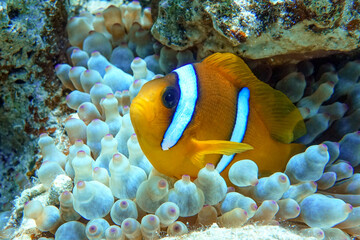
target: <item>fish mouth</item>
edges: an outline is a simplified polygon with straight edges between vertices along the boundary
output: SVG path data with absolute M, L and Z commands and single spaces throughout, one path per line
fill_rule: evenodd
M 130 109 L 130 114 L 132 121 L 134 121 L 136 125 L 136 123 L 140 123 L 144 121 L 150 122 L 151 121 L 155 119 L 155 115 L 152 109 L 148 107 L 146 107 L 147 104 L 147 106 L 151 103 L 144 103 L 137 101 L 135 101 L 131 104 Z

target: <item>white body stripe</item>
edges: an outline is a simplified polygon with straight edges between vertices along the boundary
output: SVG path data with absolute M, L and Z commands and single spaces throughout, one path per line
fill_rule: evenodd
M 180 89 L 180 96 L 178 104 L 172 121 L 164 135 L 163 140 L 161 144 L 162 150 L 167 150 L 175 145 L 181 137 L 185 129 L 191 120 L 194 112 L 197 99 L 198 95 L 197 88 L 197 78 L 196 73 L 194 67 L 190 64 L 189 64 L 172 71 L 178 74 L 178 82 Z
M 244 88 L 238 93 L 237 110 L 236 119 L 232 134 L 230 140 L 230 141 L 237 142 L 241 143 L 244 137 L 246 131 L 249 111 L 249 102 L 250 92 L 248 88 Z M 223 155 L 216 167 L 216 170 L 220 173 L 225 169 L 232 160 L 235 154 L 231 155 Z

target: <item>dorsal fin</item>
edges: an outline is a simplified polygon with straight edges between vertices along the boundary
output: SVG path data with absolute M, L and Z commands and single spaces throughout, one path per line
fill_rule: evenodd
M 255 107 L 265 125 L 274 139 L 284 143 L 289 143 L 300 137 L 306 133 L 305 125 L 302 116 L 294 104 L 290 101 L 286 95 L 279 91 L 274 89 L 265 83 L 256 78 L 256 77 L 242 59 L 231 53 L 216 53 L 204 59 L 202 63 L 207 65 L 211 68 L 215 68 L 223 74 L 233 85 L 239 89 L 246 87 L 250 89 L 250 108 Z

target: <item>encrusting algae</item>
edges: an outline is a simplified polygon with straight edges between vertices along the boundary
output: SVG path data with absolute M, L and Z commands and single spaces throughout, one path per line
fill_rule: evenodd
M 47 134 L 40 135 L 39 141 L 43 162 L 37 172 L 44 194 L 30 199 L 24 206 L 24 223 L 32 219 L 36 222 L 38 239 L 153 239 L 169 236 L 180 236 L 204 226 L 214 233 L 219 227 L 232 229 L 240 240 L 245 234 L 238 228 L 245 225 L 245 229 L 277 228 L 279 232 L 284 231 L 272 225 L 295 224 L 298 235 L 293 235 L 293 239 L 349 239 L 360 235 L 359 203 L 360 191 L 359 174 L 356 169 L 359 165 L 360 139 L 357 97 L 359 93 L 358 83 L 360 63 L 353 61 L 338 69 L 320 66 L 322 74 L 307 88 L 305 78 L 314 75 L 314 66 L 309 62 L 304 66 L 299 64 L 297 70 L 283 76 L 274 89 L 257 78 L 240 58 L 230 53 L 215 53 L 197 64 L 191 51 L 177 52 L 155 42 L 149 32 L 152 22 L 149 9 L 142 9 L 138 1 L 134 1 L 117 7 L 113 6 L 95 13 L 83 12 L 69 21 L 67 28 L 70 43 L 69 62 L 57 65 L 55 72 L 65 87 L 72 91 L 65 99 L 69 108 L 76 111 L 67 118 L 65 125 L 69 146 L 67 155 L 58 150 L 53 139 Z M 330 130 L 343 137 L 322 142 L 321 136 L 329 136 Z M 347 82 L 352 89 L 346 91 L 337 84 Z M 301 82 L 301 87 L 294 89 L 290 88 L 292 82 Z M 14 239 L 21 239 L 25 232 L 18 232 Z M 339 129 L 339 124 L 348 126 Z

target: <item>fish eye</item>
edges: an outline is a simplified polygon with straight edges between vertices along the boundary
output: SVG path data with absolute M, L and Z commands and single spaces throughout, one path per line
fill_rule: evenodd
M 178 90 L 174 87 L 167 87 L 164 92 L 162 96 L 162 100 L 163 104 L 166 108 L 172 108 L 177 105 L 177 104 L 179 100 L 179 94 Z

